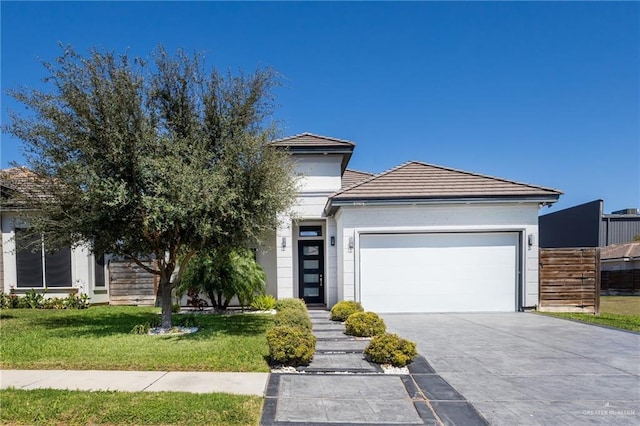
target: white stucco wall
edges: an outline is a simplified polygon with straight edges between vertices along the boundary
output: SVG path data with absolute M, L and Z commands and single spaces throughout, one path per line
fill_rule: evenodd
M 522 302 L 523 307 L 537 306 L 538 300 L 538 204 L 495 204 L 457 204 L 398 206 L 355 206 L 341 207 L 336 214 L 339 253 L 337 254 L 338 298 L 348 300 L 355 300 L 357 296 L 358 277 L 357 258 L 359 250 L 359 234 L 369 232 L 401 232 L 414 231 L 424 232 L 469 231 L 512 231 L 522 233 L 520 252 L 523 277 Z M 526 239 L 529 234 L 534 234 L 535 244 L 529 247 Z M 349 249 L 349 237 L 353 238 L 354 249 Z
M 71 249 L 71 271 L 72 281 L 68 287 L 53 287 L 47 288 L 46 297 L 66 297 L 71 289 L 77 289 L 78 293 L 89 295 L 91 303 L 107 303 L 109 299 L 108 292 L 108 274 L 105 267 L 105 278 L 106 284 L 104 288 L 95 289 L 94 260 L 93 256 L 85 244 Z M 15 247 L 15 229 L 28 226 L 28 222 L 13 212 L 2 212 L 1 218 L 3 271 L 3 291 L 7 293 L 14 288 L 19 294 L 30 289 L 17 287 L 17 273 Z
M 299 192 L 303 193 L 308 192 L 333 192 L 338 190 L 341 186 L 341 167 L 342 155 L 337 155 L 294 155 L 294 171 L 296 175 L 301 177 L 298 182 L 299 186 Z

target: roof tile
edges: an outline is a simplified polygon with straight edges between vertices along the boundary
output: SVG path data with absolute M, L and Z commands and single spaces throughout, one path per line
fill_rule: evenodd
M 386 172 L 371 177 L 353 186 L 342 189 L 333 196 L 333 200 L 356 199 L 418 199 L 441 198 L 463 198 L 517 196 L 557 196 L 563 193 L 557 190 L 454 169 L 420 162 L 412 161 L 403 164 Z

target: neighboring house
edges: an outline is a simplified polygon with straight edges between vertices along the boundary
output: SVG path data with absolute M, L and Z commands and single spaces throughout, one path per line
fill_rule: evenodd
M 70 292 L 89 295 L 91 303 L 105 303 L 109 301 L 108 287 L 104 257 L 97 257 L 90 253 L 87 246 L 80 246 L 75 248 L 65 247 L 53 253 L 47 250 L 46 236 L 41 237 L 35 250 L 32 243 L 30 249 L 24 246 L 35 241 L 25 232 L 29 225 L 28 215 L 38 213 L 30 211 L 16 196 L 19 192 L 37 196 L 47 196 L 33 191 L 34 174 L 29 169 L 22 167 L 0 170 L 0 188 L 1 202 L 0 206 L 1 242 L 0 271 L 0 290 L 6 293 L 13 291 L 20 295 L 33 288 L 39 291 L 45 290 L 48 297 L 66 297 Z
M 539 220 L 540 232 L 540 246 L 544 248 L 587 247 L 603 247 L 614 244 L 621 244 L 633 241 L 640 233 L 640 216 L 637 209 L 625 209 L 607 214 L 603 214 L 603 199 L 590 202 L 548 214 L 540 216 Z
M 361 301 L 366 309 L 381 312 L 426 312 L 515 311 L 538 305 L 538 212 L 540 207 L 558 201 L 561 191 L 419 162 L 408 162 L 376 176 L 346 169 L 356 144 L 348 141 L 306 133 L 272 142 L 292 155 L 300 181 L 299 194 L 291 216 L 282 217 L 280 227 L 272 235 L 268 243 L 257 251 L 257 259 L 264 267 L 268 280 L 268 292 L 279 298 L 300 297 L 310 304 L 332 306 L 339 300 Z
M 630 243 L 610 245 L 601 249 L 600 257 L 601 259 L 601 288 L 603 294 L 631 294 L 640 295 L 640 242 L 634 242 Z

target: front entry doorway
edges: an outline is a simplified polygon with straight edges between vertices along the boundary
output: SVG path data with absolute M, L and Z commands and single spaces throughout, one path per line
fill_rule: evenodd
M 303 299 L 307 304 L 325 304 L 324 291 L 324 259 L 323 240 L 303 240 L 298 242 L 299 280 L 299 297 Z

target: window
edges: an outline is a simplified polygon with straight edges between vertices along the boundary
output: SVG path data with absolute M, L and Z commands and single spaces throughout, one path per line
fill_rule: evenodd
M 94 287 L 99 287 L 101 288 L 105 287 L 105 256 L 94 252 Z
M 322 236 L 322 227 L 320 226 L 300 226 L 299 233 L 299 237 L 318 237 Z
M 45 253 L 44 248 L 46 244 L 40 236 L 30 234 L 24 229 L 15 229 L 16 253 L 17 283 L 17 288 L 48 287 L 72 287 L 71 260 L 71 249 L 67 247 L 62 248 L 54 252 Z

